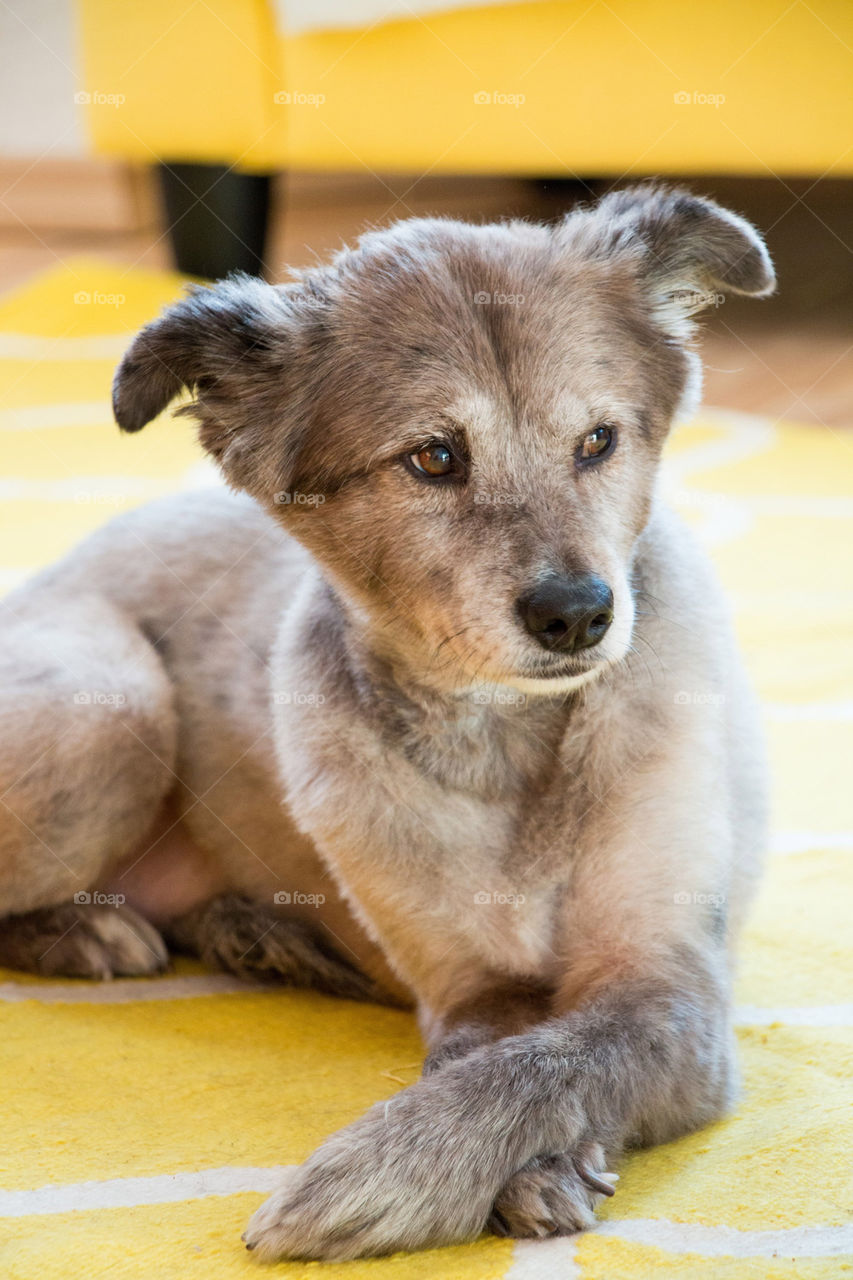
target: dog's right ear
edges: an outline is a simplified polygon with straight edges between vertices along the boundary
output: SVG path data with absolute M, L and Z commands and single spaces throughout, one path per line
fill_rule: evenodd
M 712 201 L 684 190 L 653 183 L 611 191 L 596 206 L 570 212 L 563 224 L 563 234 L 570 234 L 597 258 L 623 254 L 633 257 L 655 315 L 666 330 L 681 338 L 690 335 L 692 318 L 708 306 L 718 305 L 726 293 L 764 298 L 775 289 L 775 272 L 761 236 L 747 220 Z
M 238 274 L 209 287 L 191 286 L 187 296 L 138 333 L 119 366 L 113 382 L 113 410 L 122 431 L 137 432 L 158 415 L 186 388 L 195 399 L 177 411 L 197 418 L 201 443 L 220 465 L 228 481 L 239 487 L 251 488 L 260 481 L 279 485 L 300 445 L 293 433 L 275 429 L 281 421 L 294 375 L 294 352 L 302 326 L 296 286 L 274 287 L 254 277 Z

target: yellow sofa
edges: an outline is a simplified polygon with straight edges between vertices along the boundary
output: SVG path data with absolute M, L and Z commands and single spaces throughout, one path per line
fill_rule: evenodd
M 77 0 L 79 39 L 89 101 L 84 106 L 92 144 L 100 153 L 129 159 L 219 163 L 258 173 L 286 167 L 622 177 L 627 174 L 712 173 L 835 176 L 853 173 L 853 98 L 851 94 L 853 7 L 848 0 L 696 0 L 547 0 L 433 11 L 401 21 L 379 22 L 365 29 L 286 31 L 287 4 L 253 0 L 210 0 L 184 8 L 170 0 L 147 0 L 138 6 L 107 0 Z

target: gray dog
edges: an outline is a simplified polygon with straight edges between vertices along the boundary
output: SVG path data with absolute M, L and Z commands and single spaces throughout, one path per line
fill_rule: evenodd
M 661 451 L 671 423 L 696 407 L 701 372 L 690 342 L 694 314 L 725 291 L 760 296 L 772 291 L 774 274 L 760 236 L 743 219 L 686 192 L 645 186 L 616 192 L 554 226 L 415 220 L 381 230 L 282 287 L 243 277 L 195 290 L 137 336 L 115 378 L 115 415 L 124 431 L 137 432 L 186 387 L 203 444 L 239 495 L 211 489 L 123 514 L 7 600 L 3 616 L 0 871 L 0 963 L 38 972 L 106 978 L 163 969 L 169 944 L 243 975 L 267 974 L 341 995 L 415 1005 L 429 1052 L 422 1079 L 327 1140 L 254 1215 L 244 1239 L 262 1257 L 346 1258 L 467 1240 L 485 1228 L 519 1237 L 583 1229 L 616 1177 L 605 1170 L 629 1144 L 666 1142 L 725 1113 L 737 1082 L 729 1014 L 733 950 L 758 869 L 764 814 L 762 749 L 723 604 L 704 556 L 655 492 Z

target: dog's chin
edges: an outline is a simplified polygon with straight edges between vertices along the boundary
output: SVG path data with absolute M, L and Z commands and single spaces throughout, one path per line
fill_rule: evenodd
M 531 697 L 553 697 L 567 694 L 591 684 L 605 671 L 624 656 L 629 644 L 629 636 L 609 634 L 604 643 L 572 657 L 554 655 L 503 673 L 499 677 L 489 676 L 483 677 L 484 682 Z
M 599 659 L 583 663 L 554 662 L 550 665 L 541 664 L 535 667 L 497 673 L 480 673 L 475 683 L 456 688 L 456 693 L 471 698 L 476 702 L 507 704 L 522 703 L 531 697 L 542 698 L 563 696 L 590 684 L 610 663 L 610 657 L 602 655 Z
M 528 674 L 522 673 L 514 674 L 502 682 L 505 686 L 523 694 L 542 697 L 555 696 L 572 692 L 594 681 L 609 663 L 607 659 L 603 658 L 582 667 L 578 665 L 568 666 L 555 664 L 553 670 L 542 670 L 532 671 Z

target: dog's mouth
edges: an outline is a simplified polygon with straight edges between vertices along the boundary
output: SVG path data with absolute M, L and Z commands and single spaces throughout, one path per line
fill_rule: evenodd
M 556 660 L 532 664 L 516 671 L 505 683 L 523 693 L 547 695 L 565 693 L 580 687 L 594 679 L 608 663 L 602 655 L 595 659 L 591 656 L 582 661 L 577 658 Z
M 584 677 L 595 671 L 602 664 L 603 658 L 590 655 L 584 659 L 563 657 L 545 661 L 534 664 L 519 673 L 527 679 L 555 680 L 573 677 Z

